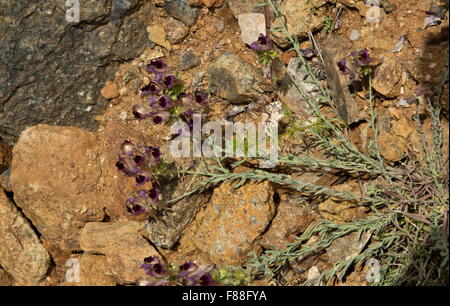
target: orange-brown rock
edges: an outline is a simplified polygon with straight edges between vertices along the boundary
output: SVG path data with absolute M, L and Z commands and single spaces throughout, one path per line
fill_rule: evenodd
M 203 218 L 195 236 L 194 245 L 208 255 L 212 262 L 219 264 L 228 264 L 233 265 L 243 263 L 247 258 L 250 251 L 259 251 L 257 240 L 262 234 L 274 216 L 275 210 L 275 206 L 273 202 L 273 190 L 269 182 L 265 181 L 260 183 L 253 182 L 236 189 L 230 184 L 226 183 L 215 189 L 211 201 L 208 205 Z
M 12 286 L 14 282 L 14 281 L 11 275 L 6 272 L 5 270 L 0 267 L 0 286 Z
M 97 202 L 96 195 L 97 195 L 96 184 L 102 172 L 94 148 L 97 139 L 94 134 L 75 127 L 60 127 L 44 125 L 40 125 L 24 130 L 13 151 L 12 171 L 10 181 L 17 205 L 21 207 L 25 215 L 29 218 L 44 237 L 60 245 L 61 249 L 70 250 L 79 250 L 78 235 L 79 231 L 88 221 L 101 221 L 104 217 L 104 211 L 102 203 Z
M 262 246 L 267 249 L 285 249 L 288 243 L 293 242 L 291 236 L 303 232 L 315 220 L 314 216 L 307 208 L 299 206 L 299 203 L 289 202 L 281 202 L 278 206 L 276 215 L 272 222 L 268 231 L 264 235 L 261 241 Z
M 145 257 L 152 256 L 159 256 L 157 250 L 149 244 L 149 242 L 138 233 L 144 226 L 144 222 L 124 222 L 113 223 L 105 222 L 92 222 L 87 224 L 82 230 L 80 236 L 80 244 L 83 251 L 93 254 L 101 254 L 106 255 L 106 261 L 111 270 L 111 274 L 116 278 L 119 283 L 132 283 L 138 278 L 146 274 L 140 267 Z
M 21 213 L 7 197 L 3 190 L 0 190 L 0 266 L 13 277 L 17 285 L 37 285 L 45 276 L 50 265 L 50 257 L 47 251 L 45 250 L 31 226 Z M 5 277 L 0 276 L 0 279 Z
M 101 91 L 102 96 L 106 99 L 113 99 L 119 96 L 119 91 L 118 87 L 116 83 L 112 81 L 107 81 L 105 84 L 105 85 Z
M 80 258 L 74 258 L 77 259 L 79 263 L 79 282 L 71 281 L 66 280 L 62 285 L 65 286 L 115 286 L 116 283 L 111 275 L 110 265 L 108 264 L 106 256 L 102 255 L 83 254 Z
M 318 206 L 320 215 L 324 218 L 331 221 L 338 222 L 346 222 L 358 219 L 364 217 L 368 208 L 360 206 L 356 203 L 348 201 L 341 201 L 337 199 L 333 198 L 328 198 Z M 350 182 L 335 186 L 331 188 L 338 191 L 346 192 L 350 192 L 358 196 L 361 195 L 359 185 L 354 181 L 350 181 Z

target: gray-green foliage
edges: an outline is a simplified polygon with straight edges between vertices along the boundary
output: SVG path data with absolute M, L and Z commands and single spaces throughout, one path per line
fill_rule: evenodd
M 372 212 L 368 218 L 342 224 L 325 221 L 313 225 L 284 250 L 269 250 L 249 262 L 247 267 L 255 276 L 274 277 L 281 273 L 282 267 L 288 265 L 293 260 L 300 261 L 327 248 L 335 240 L 355 232 L 360 233 L 371 232 L 371 241 L 356 257 L 337 263 L 332 269 L 325 271 L 315 280 L 315 284 L 330 284 L 334 279 L 343 280 L 350 269 L 357 264 L 362 264 L 372 257 L 381 262 L 380 280 L 371 285 L 439 285 L 448 284 L 448 161 L 444 161 L 441 152 L 443 143 L 440 119 L 440 99 L 442 88 L 448 80 L 448 71 L 444 77 L 441 85 L 434 94 L 435 100 L 428 100 L 428 115 L 432 118 L 433 133 L 432 144 L 427 143 L 423 134 L 421 119 L 416 115 L 417 129 L 422 136 L 422 143 L 425 154 L 425 161 L 413 154 L 394 167 L 385 162 L 381 155 L 377 139 L 377 115 L 375 109 L 370 76 L 368 76 L 369 86 L 370 125 L 374 133 L 374 140 L 369 153 L 363 153 L 350 141 L 345 124 L 329 118 L 322 113 L 320 105 L 327 105 L 334 109 L 333 103 L 329 90 L 321 84 L 302 55 L 297 37 L 290 35 L 278 6 L 273 0 L 267 0 L 263 3 L 270 6 L 280 21 L 279 26 L 271 31 L 280 32 L 288 38 L 292 47 L 298 54 L 309 77 L 303 81 L 316 84 L 321 93 L 318 99 L 314 99 L 304 92 L 292 75 L 291 79 L 320 124 L 320 128 L 301 128 L 292 130 L 294 134 L 312 139 L 315 147 L 325 152 L 326 160 L 313 157 L 307 152 L 301 155 L 283 155 L 279 157 L 280 164 L 292 169 L 299 167 L 313 171 L 322 171 L 337 170 L 354 177 L 371 178 L 362 197 L 348 192 L 342 192 L 294 179 L 288 174 L 267 170 L 255 169 L 240 173 L 233 173 L 230 169 L 245 162 L 245 159 L 223 166 L 224 158 L 219 157 L 204 163 L 204 171 L 200 172 L 183 171 L 187 174 L 201 175 L 206 177 L 202 184 L 186 193 L 183 197 L 212 188 L 225 181 L 236 181 L 236 188 L 249 180 L 259 181 L 267 180 L 311 197 L 331 197 L 342 200 L 352 201 L 370 208 Z M 319 236 L 317 242 L 305 244 L 312 236 Z M 173 204 L 181 198 L 172 200 Z

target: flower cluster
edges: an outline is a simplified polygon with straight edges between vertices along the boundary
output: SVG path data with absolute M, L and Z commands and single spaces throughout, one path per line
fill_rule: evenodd
M 148 66 L 147 64 L 146 71 L 154 77 L 149 84 L 140 89 L 140 95 L 147 99 L 147 105 L 135 105 L 133 108 L 133 114 L 137 120 L 141 120 L 147 118 L 151 118 L 154 124 L 160 124 L 171 118 L 171 116 L 178 116 L 184 119 L 194 113 L 196 109 L 201 109 L 205 107 L 206 101 L 206 94 L 202 92 L 197 92 L 192 95 L 185 93 L 181 81 L 174 75 L 168 73 L 169 69 L 167 65 L 159 58 L 152 60 Z
M 363 49 L 358 51 L 354 51 L 337 63 L 338 68 L 341 73 L 348 76 L 352 80 L 356 79 L 359 74 L 365 76 L 369 74 L 372 70 L 371 64 L 373 59 L 369 54 L 368 49 Z
M 251 49 L 255 51 L 258 57 L 258 62 L 261 63 L 265 64 L 269 63 L 274 59 L 275 59 L 278 54 L 273 48 L 273 44 L 271 40 L 266 36 L 262 34 L 260 34 L 257 41 L 253 42 L 252 44 L 248 45 Z
M 140 279 L 136 282 L 142 286 L 172 286 L 176 285 L 193 286 L 213 286 L 220 284 L 214 280 L 210 272 L 197 266 L 195 263 L 187 262 L 179 266 L 172 266 L 166 265 L 157 257 L 152 256 L 144 259 L 144 263 L 141 267 L 151 279 Z
M 126 205 L 127 211 L 134 216 L 146 212 L 151 214 L 156 218 L 156 209 L 168 209 L 160 202 L 161 198 L 156 177 L 161 167 L 161 153 L 159 148 L 151 146 L 137 146 L 127 140 L 121 144 L 121 152 L 119 155 L 119 159 L 116 163 L 116 168 L 126 176 L 135 178 L 136 184 L 138 186 L 142 186 L 148 182 L 152 182 L 152 188 L 148 190 L 141 189 L 136 196 L 127 200 Z

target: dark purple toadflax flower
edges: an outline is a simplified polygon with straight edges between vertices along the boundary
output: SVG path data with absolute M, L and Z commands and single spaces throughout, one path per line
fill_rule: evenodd
M 144 264 L 141 265 L 141 268 L 150 276 L 157 278 L 161 278 L 167 276 L 168 272 L 165 267 L 165 265 L 161 263 L 158 257 L 150 256 L 152 257 L 149 257 L 144 260 Z
M 355 53 L 352 53 L 353 56 L 355 60 L 355 63 L 359 66 L 367 66 L 372 60 L 367 49 L 362 49 L 355 54 Z
M 153 73 L 158 74 L 166 72 L 167 68 L 167 65 L 159 58 L 151 60 L 151 61 L 149 65 L 147 65 L 146 69 L 148 73 Z
M 271 49 L 272 47 L 272 43 L 270 39 L 265 35 L 261 33 L 258 38 L 258 40 L 250 45 L 249 47 L 255 51 L 266 51 Z

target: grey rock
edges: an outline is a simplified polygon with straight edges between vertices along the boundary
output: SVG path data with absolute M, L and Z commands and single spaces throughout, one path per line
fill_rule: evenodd
M 235 54 L 228 52 L 226 52 L 209 65 L 207 75 L 209 82 L 209 91 L 213 94 L 225 99 L 235 104 L 256 100 L 258 96 L 262 94 L 265 90 L 261 87 L 262 79 L 262 73 L 250 64 Z
M 368 231 L 359 236 L 360 233 L 354 232 L 346 236 L 336 239 L 327 249 L 327 253 L 330 260 L 332 264 L 336 264 L 342 261 L 349 260 L 356 257 L 364 248 L 370 239 L 371 235 Z
M 351 48 L 351 42 L 343 37 L 334 35 L 322 43 L 319 43 L 324 61 L 326 74 L 332 97 L 337 109 L 339 116 L 348 124 L 359 121 L 361 118 L 360 107 L 350 91 L 350 83 L 347 76 L 342 74 L 338 70 L 337 63 L 345 57 L 346 57 L 348 52 Z
M 319 91 L 315 84 L 303 82 L 307 77 L 307 73 L 302 71 L 300 58 L 296 57 L 291 59 L 288 65 L 286 74 L 279 88 L 279 99 L 293 112 L 299 115 L 301 115 L 302 119 L 308 119 L 312 113 L 307 102 L 303 97 L 297 87 L 301 88 L 302 91 L 313 99 L 318 95 Z M 295 85 L 291 78 L 292 75 L 297 85 Z
M 172 44 L 178 44 L 182 42 L 189 33 L 189 28 L 186 26 L 180 21 L 170 17 L 165 25 L 166 33 L 166 37 L 168 41 Z
M 139 56 L 148 47 L 153 45 L 148 39 L 142 16 L 149 19 L 152 15 L 153 5 L 147 1 L 129 0 L 95 0 L 83 1 L 80 7 L 80 22 L 76 24 L 67 22 L 65 1 L 50 1 L 40 0 L 31 2 L 24 0 L 0 3 L 1 18 L 9 22 L 0 22 L 0 31 L 3 35 L 0 44 L 0 135 L 7 143 L 14 144 L 21 132 L 27 127 L 43 123 L 58 125 L 72 125 L 94 131 L 99 125 L 94 118 L 104 110 L 108 102 L 99 94 L 105 80 L 111 78 L 119 63 Z M 85 111 L 89 105 L 91 112 Z
M 171 249 L 178 241 L 183 233 L 184 230 L 194 218 L 199 208 L 209 200 L 210 195 L 205 193 L 201 194 L 194 194 L 175 203 L 172 206 L 173 211 L 167 213 L 159 220 L 153 220 L 147 224 L 148 239 L 157 246 L 166 249 Z M 168 182 L 162 186 L 161 192 L 164 199 L 175 199 L 181 196 L 191 189 L 201 183 L 200 179 L 198 177 L 186 176 L 176 181 Z
M 197 19 L 198 11 L 196 8 L 192 8 L 189 4 L 187 0 L 164 0 L 164 7 L 167 13 L 172 17 L 179 20 L 189 27 L 193 25 Z
M 187 70 L 196 67 L 200 64 L 200 59 L 196 54 L 191 51 L 186 51 L 182 53 L 179 60 L 180 69 L 183 70 Z

